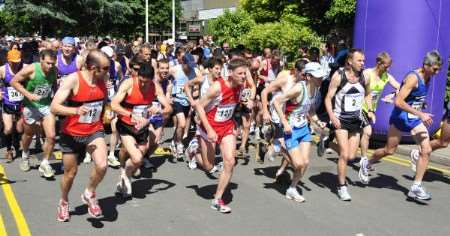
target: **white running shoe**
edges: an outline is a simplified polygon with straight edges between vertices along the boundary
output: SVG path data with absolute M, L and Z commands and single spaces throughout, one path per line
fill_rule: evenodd
M 430 200 L 431 198 L 431 194 L 426 191 L 424 187 L 421 186 L 423 185 L 417 185 L 413 184 L 411 187 L 409 192 L 408 193 L 408 197 L 421 200 Z
M 111 167 L 116 167 L 120 166 L 120 163 L 114 155 L 109 155 L 107 159 L 108 159 L 108 165 Z
M 116 193 L 120 194 L 123 198 L 128 198 L 132 196 L 132 193 L 131 184 L 128 178 L 124 177 L 121 177 L 121 179 L 119 183 L 117 184 Z
M 369 182 L 369 175 L 368 162 L 369 164 L 367 157 L 361 157 L 360 162 L 360 167 L 359 171 L 358 176 L 360 180 L 363 184 L 368 184 Z
M 338 187 L 338 192 L 339 198 L 343 201 L 351 201 L 351 197 L 348 191 L 347 186 L 340 186 L 342 187 Z
M 41 176 L 44 176 L 45 178 L 49 178 L 53 177 L 55 172 L 51 166 L 48 162 L 46 163 L 42 162 L 39 167 L 38 170 Z
M 85 157 L 83 161 L 83 163 L 88 164 L 92 161 L 92 159 L 90 153 L 86 152 Z
M 301 195 L 298 192 L 296 188 L 290 187 L 287 190 L 285 195 L 287 199 L 293 200 L 300 203 L 305 201 L 305 198 Z
M 325 154 L 332 154 L 336 152 L 332 149 L 330 147 L 329 149 L 328 147 L 325 151 Z
M 410 160 L 411 168 L 413 172 L 416 172 L 416 168 L 417 162 L 419 159 L 420 153 L 418 149 L 413 149 L 412 151 L 411 149 L 410 156 Z

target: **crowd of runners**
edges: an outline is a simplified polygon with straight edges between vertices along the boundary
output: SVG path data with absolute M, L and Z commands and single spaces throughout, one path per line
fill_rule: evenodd
M 281 160 L 275 179 L 285 172 L 290 165 L 293 171 L 290 186 L 286 189 L 285 198 L 300 202 L 306 201 L 299 191 L 298 183 L 309 167 L 314 134 L 318 134 L 317 151 L 320 157 L 333 146 L 339 156 L 337 166 L 337 196 L 344 201 L 352 200 L 345 178 L 347 163 L 356 157 L 360 158 L 359 180 L 364 184 L 369 184 L 369 173 L 382 158 L 393 153 L 401 141 L 402 133 L 411 133 L 419 148 L 411 152 L 411 164 L 416 176 L 407 195 L 413 199 L 428 200 L 432 197 L 421 184 L 432 151 L 447 146 L 450 141 L 450 104 L 442 120 L 443 124 L 440 139 L 431 140 L 427 128 L 433 121 L 432 115 L 424 111 L 428 85 L 441 68 L 443 60 L 437 51 L 426 52 L 421 68 L 411 68 L 404 78 L 395 78 L 388 72 L 393 62 L 388 52 L 379 52 L 374 68 L 364 68 L 365 54 L 361 49 L 346 49 L 344 42 L 328 43 L 322 48 L 301 48 L 295 61 L 287 64 L 278 50 L 265 48 L 261 55 L 242 46 L 230 48 L 228 44 L 216 45 L 209 36 L 195 42 L 180 43 L 169 40 L 155 44 L 144 43 L 141 37 L 130 43 L 123 40 L 101 39 L 82 39 L 65 36 L 62 40 L 22 39 L 8 37 L 0 39 L 2 58 L 0 70 L 2 115 L 2 145 L 6 148 L 5 156 L 6 162 L 19 161 L 21 170 L 27 172 L 34 163 L 29 149 L 33 141 L 42 151 L 37 171 L 45 178 L 54 178 L 55 171 L 49 160 L 56 151 L 62 151 L 61 197 L 57 205 L 57 221 L 70 220 L 68 195 L 80 164 L 93 162 L 91 175 L 81 198 L 88 206 L 88 213 L 96 218 L 103 213 L 97 201 L 96 190 L 109 166 L 120 168 L 115 193 L 124 198 L 132 198 L 132 176 L 139 175 L 141 168 L 151 168 L 152 164 L 149 160 L 153 154 L 164 152 L 164 128 L 173 127 L 175 131 L 169 142 L 171 156 L 187 165 L 188 169 L 197 169 L 219 177 L 211 208 L 223 213 L 231 213 L 231 209 L 221 198 L 232 177 L 237 158 L 248 159 L 248 148 L 251 142 L 266 151 L 256 157 L 257 162 Z M 393 103 L 395 107 L 389 119 L 389 130 L 385 147 L 376 150 L 370 158 L 367 154 L 377 105 L 382 102 Z M 385 97 L 380 96 L 387 85 L 394 91 Z M 434 117 L 434 122 L 440 122 L 442 117 Z M 58 139 L 59 149 L 55 149 Z

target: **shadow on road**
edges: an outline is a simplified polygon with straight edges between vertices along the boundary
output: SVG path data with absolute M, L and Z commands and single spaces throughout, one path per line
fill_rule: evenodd
M 217 186 L 218 185 L 214 184 L 212 185 L 208 185 L 201 187 L 197 186 L 199 185 L 194 185 L 186 186 L 186 188 L 193 189 L 197 195 L 203 198 L 208 200 L 212 200 L 214 198 L 214 194 L 216 191 Z M 237 189 L 238 185 L 238 184 L 230 182 L 224 193 L 222 198 L 226 204 L 228 204 L 232 201 L 233 197 L 231 190 L 233 190 Z
M 118 196 L 111 196 L 104 198 L 98 200 L 103 212 L 103 216 L 99 218 L 93 218 L 91 217 L 87 219 L 92 225 L 95 228 L 103 228 L 104 226 L 103 222 L 113 222 L 117 220 L 118 214 L 117 209 L 117 205 L 122 205 L 128 200 Z M 153 179 L 140 179 L 132 182 L 133 193 L 132 195 L 134 198 L 143 199 L 149 194 L 152 194 L 157 192 L 166 190 L 176 185 L 171 182 L 165 180 Z M 71 212 L 71 215 L 84 215 L 88 213 L 87 206 L 86 204 L 75 207 L 73 212 Z
M 444 173 L 440 171 L 436 170 L 428 170 L 426 171 L 424 176 L 423 181 L 426 182 L 440 181 L 447 184 L 450 184 L 450 180 L 448 177 L 444 176 Z M 414 176 L 402 175 L 405 179 L 413 181 L 414 180 Z
M 333 193 L 337 194 L 337 175 L 333 173 L 327 172 L 323 172 L 321 173 L 316 175 L 310 176 L 309 180 L 321 188 L 327 188 Z M 351 185 L 355 185 L 355 184 L 352 180 L 347 177 L 346 180 L 347 184 Z

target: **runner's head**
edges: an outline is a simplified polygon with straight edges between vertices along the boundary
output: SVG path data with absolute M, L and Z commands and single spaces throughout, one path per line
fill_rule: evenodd
M 140 82 L 146 83 L 153 80 L 154 76 L 154 70 L 151 64 L 152 63 L 146 62 L 140 64 L 140 68 L 138 72 L 138 77 Z
M 166 59 L 162 59 L 157 62 L 158 71 L 160 78 L 161 79 L 165 80 L 166 79 L 169 77 L 169 61 Z
M 425 74 L 426 74 L 430 76 L 437 74 L 441 68 L 442 64 L 442 59 L 438 51 L 436 50 L 435 50 L 428 52 L 425 56 L 423 62 L 423 67 Z
M 248 69 L 249 65 L 248 66 L 248 61 L 242 58 L 237 58 L 229 61 L 228 66 L 228 68 L 230 75 L 235 84 L 241 85 L 245 82 L 246 78 L 246 73 Z
M 131 58 L 131 59 L 129 63 L 130 71 L 131 71 L 131 75 L 132 77 L 136 77 L 138 76 L 138 72 L 140 68 L 140 66 L 144 61 L 140 55 L 138 54 Z
M 322 82 L 322 79 L 326 76 L 326 72 L 322 69 L 322 67 L 319 63 L 315 62 L 310 62 L 305 65 L 305 69 L 304 69 L 306 81 L 311 82 L 317 87 L 321 87 L 320 86 Z
M 305 66 L 308 62 L 307 60 L 301 59 L 295 63 L 294 70 L 294 75 L 296 80 L 299 81 L 305 79 Z
M 65 57 L 71 56 L 74 52 L 75 44 L 75 39 L 72 37 L 64 37 L 62 41 L 62 52 L 63 56 L 67 56 Z
M 151 61 L 151 54 L 152 52 L 151 45 L 146 43 L 141 46 L 140 51 L 139 51 L 142 57 L 145 61 Z
M 387 72 L 392 64 L 392 60 L 390 55 L 386 52 L 381 52 L 377 54 L 376 61 L 376 66 L 378 70 L 382 73 Z
M 355 72 L 361 73 L 364 68 L 365 56 L 362 50 L 361 49 L 357 49 L 353 48 L 349 50 L 347 57 L 347 67 Z
M 87 56 L 86 57 L 86 67 L 89 72 L 92 73 L 93 77 L 99 79 L 104 78 L 109 71 L 110 63 L 110 62 L 108 58 L 106 54 L 101 51 L 97 49 L 93 49 L 95 50 L 90 50 Z
M 42 70 L 45 73 L 47 73 L 54 69 L 55 67 L 57 55 L 56 56 L 56 51 L 48 49 L 47 49 L 40 51 L 40 62 Z
M 215 79 L 219 78 L 221 76 L 221 72 L 223 63 L 221 59 L 216 58 L 212 58 L 207 61 L 206 60 L 205 66 L 208 70 L 212 77 Z
M 183 58 L 186 52 L 186 49 L 183 47 L 178 47 L 177 49 L 176 47 L 175 54 L 176 58 L 178 62 L 179 63 L 181 64 L 183 60 Z
M 13 73 L 17 73 L 21 69 L 23 65 L 21 59 L 21 52 L 17 50 L 9 50 L 7 54 L 7 60 L 9 65 L 13 72 Z

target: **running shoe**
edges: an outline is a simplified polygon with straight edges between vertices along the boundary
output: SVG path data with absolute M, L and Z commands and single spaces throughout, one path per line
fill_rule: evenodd
M 321 157 L 324 155 L 325 151 L 325 143 L 328 138 L 329 137 L 325 136 L 321 135 L 320 138 L 319 142 L 317 144 L 317 154 L 320 158 Z
M 46 163 L 42 162 L 39 167 L 38 170 L 41 176 L 44 176 L 45 178 L 49 178 L 53 177 L 55 172 L 49 163 L 47 161 Z
M 336 152 L 332 149 L 330 148 L 326 148 L 328 149 L 325 149 L 325 154 L 332 154 Z
M 121 179 L 119 183 L 117 184 L 116 193 L 120 195 L 124 198 L 129 198 L 133 195 L 132 194 L 131 184 L 130 181 L 126 179 L 128 178 L 121 177 Z
M 359 171 L 358 176 L 360 180 L 363 184 L 368 184 L 369 182 L 369 173 L 368 165 L 369 163 L 367 158 L 365 157 L 361 157 L 360 162 L 360 167 Z
M 196 159 L 195 156 L 197 152 L 198 146 L 198 142 L 196 138 L 194 138 L 189 144 L 188 148 L 185 151 L 185 159 L 187 160 L 189 169 L 196 169 L 197 167 Z
M 83 161 L 83 163 L 88 164 L 90 163 L 92 159 L 90 153 L 86 152 L 85 157 Z
M 68 202 L 65 201 L 61 199 L 57 207 L 57 221 L 64 222 L 66 222 L 70 220 L 69 206 Z
M 285 195 L 287 199 L 293 200 L 300 203 L 305 201 L 305 198 L 301 195 L 298 192 L 296 188 L 290 187 L 287 190 Z
M 30 169 L 30 160 L 28 159 L 22 159 L 21 163 L 20 164 L 20 169 L 25 172 L 29 171 Z
M 275 151 L 274 151 L 272 146 L 269 146 L 268 150 L 267 151 L 264 156 L 264 159 L 267 160 L 271 161 L 272 163 L 275 159 Z
M 419 159 L 420 153 L 418 149 L 413 149 L 412 151 L 411 149 L 410 156 L 411 170 L 414 172 L 416 172 L 416 168 L 417 162 Z
M 81 200 L 84 201 L 82 202 L 88 205 L 88 212 L 92 217 L 97 218 L 101 216 L 102 215 L 102 211 L 97 201 L 95 192 L 93 192 L 91 196 L 86 196 L 86 195 L 85 191 L 81 196 Z
M 408 197 L 421 200 L 430 200 L 431 198 L 431 194 L 426 191 L 424 187 L 421 186 L 423 185 L 414 185 L 416 184 L 412 185 L 410 190 L 408 193 Z
M 108 165 L 111 167 L 116 167 L 120 166 L 120 163 L 114 155 L 109 155 L 107 159 L 108 159 Z
M 342 187 L 338 187 L 338 194 L 339 198 L 343 201 L 351 201 L 351 197 L 348 191 L 348 190 L 347 186 L 340 186 Z
M 179 143 L 178 145 L 177 143 L 176 149 L 177 157 L 178 161 L 183 161 L 184 148 L 183 144 Z
M 231 213 L 231 208 L 226 205 L 222 199 L 213 199 L 212 201 L 211 208 L 218 211 L 222 213 Z

